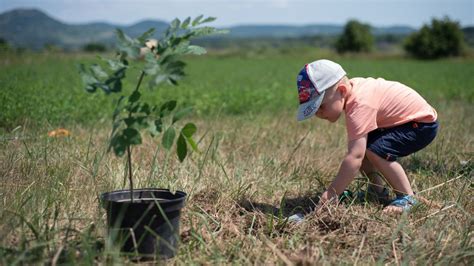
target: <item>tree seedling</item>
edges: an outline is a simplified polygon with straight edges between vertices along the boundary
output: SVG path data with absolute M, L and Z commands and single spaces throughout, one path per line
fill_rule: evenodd
M 216 20 L 212 17 L 205 18 L 201 15 L 192 20 L 189 16 L 183 22 L 176 18 L 172 21 L 161 39 L 153 46 L 148 49 L 140 49 L 147 46 L 147 42 L 153 35 L 155 31 L 153 27 L 137 38 L 132 38 L 119 29 L 116 30 L 118 52 L 114 59 L 101 58 L 100 64 L 96 63 L 89 66 L 80 65 L 80 71 L 85 88 L 88 92 L 93 93 L 101 90 L 107 95 L 116 95 L 116 105 L 112 115 L 112 128 L 108 147 L 108 151 L 112 150 L 116 156 L 121 157 L 127 154 L 128 177 L 130 187 L 131 201 L 133 201 L 132 151 L 131 146 L 142 144 L 142 132 L 147 132 L 154 137 L 161 135 L 161 144 L 165 149 L 170 150 L 176 140 L 176 153 L 181 162 L 187 157 L 189 147 L 197 152 L 197 146 L 193 136 L 197 129 L 194 123 L 186 123 L 179 131 L 176 123 L 191 112 L 192 108 L 188 107 L 176 110 L 177 100 L 170 100 L 156 105 L 146 102 L 140 91 L 143 80 L 148 78 L 150 88 L 154 88 L 166 82 L 173 85 L 178 85 L 178 81 L 184 77 L 184 71 L 185 63 L 181 60 L 182 56 L 190 54 L 199 55 L 206 54 L 206 50 L 202 47 L 191 44 L 190 39 L 223 32 L 212 27 L 201 25 Z M 123 86 L 127 71 L 132 68 L 138 68 L 140 72 L 135 88 L 127 91 Z M 140 51 L 145 51 L 144 62 L 137 61 L 140 57 Z

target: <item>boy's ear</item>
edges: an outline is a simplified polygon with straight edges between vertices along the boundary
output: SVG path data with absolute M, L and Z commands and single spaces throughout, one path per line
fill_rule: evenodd
M 340 92 L 343 97 L 347 95 L 346 94 L 348 90 L 348 85 L 343 82 L 342 82 L 337 86 L 336 90 Z

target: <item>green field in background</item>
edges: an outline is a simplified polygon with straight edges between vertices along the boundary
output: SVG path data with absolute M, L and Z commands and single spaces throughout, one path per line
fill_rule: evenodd
M 207 55 L 199 57 L 190 57 L 186 59 L 188 76 L 177 87 L 163 86 L 151 90 L 145 89 L 149 102 L 158 102 L 170 99 L 177 99 L 181 105 L 194 105 L 197 116 L 256 114 L 286 112 L 296 111 L 297 103 L 295 80 L 298 71 L 306 63 L 324 57 L 337 61 L 344 67 L 350 77 L 381 77 L 402 82 L 415 89 L 434 105 L 448 101 L 458 101 L 468 104 L 474 103 L 474 59 L 449 59 L 433 61 L 422 61 L 400 58 L 377 58 L 325 56 L 308 54 L 298 55 L 293 53 L 285 55 Z M 29 125 L 48 125 L 53 127 L 77 124 L 91 125 L 107 120 L 113 106 L 111 97 L 106 97 L 103 93 L 89 94 L 83 88 L 78 71 L 78 64 L 99 61 L 94 56 L 85 55 L 25 54 L 20 56 L 6 56 L 0 59 L 0 128 L 7 131 L 28 121 Z M 138 76 L 138 71 L 129 71 L 127 78 L 126 88 L 132 90 Z

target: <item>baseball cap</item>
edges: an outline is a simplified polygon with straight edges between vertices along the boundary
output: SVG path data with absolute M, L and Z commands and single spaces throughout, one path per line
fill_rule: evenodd
M 297 120 L 301 121 L 310 117 L 316 113 L 320 106 L 325 94 L 325 90 L 336 84 L 340 79 L 346 75 L 346 73 L 340 65 L 332 61 L 324 59 L 321 59 L 305 65 L 298 74 L 297 79 L 297 85 L 300 105 L 297 115 Z

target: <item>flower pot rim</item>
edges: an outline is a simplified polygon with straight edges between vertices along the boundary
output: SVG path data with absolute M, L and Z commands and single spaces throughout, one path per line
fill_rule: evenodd
M 169 189 L 161 188 L 140 188 L 136 189 L 133 189 L 133 194 L 143 192 L 154 192 L 169 193 L 173 195 L 176 195 L 178 197 L 171 199 L 157 199 L 159 202 L 164 203 L 172 203 L 176 202 L 177 203 L 183 201 L 184 197 L 185 199 L 187 195 L 188 194 L 182 191 L 178 190 L 177 190 L 173 194 Z M 130 189 L 122 189 L 120 190 L 115 190 L 101 193 L 100 196 L 100 200 L 103 201 L 114 202 L 118 202 L 114 200 L 109 198 L 109 196 L 111 196 L 115 194 L 120 194 L 124 192 L 126 193 L 130 193 Z M 133 204 L 149 204 L 147 203 L 152 202 L 155 200 L 142 200 L 139 202 L 133 202 Z

